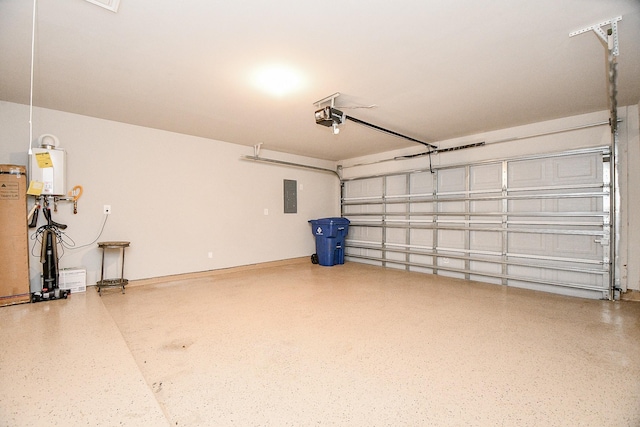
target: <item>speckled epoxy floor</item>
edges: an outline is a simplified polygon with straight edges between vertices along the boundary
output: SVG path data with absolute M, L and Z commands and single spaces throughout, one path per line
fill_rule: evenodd
M 272 426 L 640 426 L 640 303 L 585 300 L 385 269 L 353 263 L 328 268 L 299 262 L 288 265 L 128 288 L 125 296 L 113 289 L 100 298 L 93 289 L 64 301 L 0 308 L 0 425 Z
M 143 426 L 163 426 L 167 422 L 157 401 L 149 388 L 121 334 L 97 293 L 91 288 L 88 293 L 73 294 L 69 299 L 4 307 L 0 307 L 0 426 L 115 426 L 120 425 Z

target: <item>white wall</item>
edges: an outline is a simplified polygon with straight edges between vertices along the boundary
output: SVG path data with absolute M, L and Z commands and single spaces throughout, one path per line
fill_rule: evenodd
M 581 115 L 479 134 L 435 143 L 440 148 L 444 148 L 485 141 L 485 146 L 433 155 L 432 161 L 433 166 L 458 164 L 540 153 L 548 153 L 588 147 L 606 146 L 611 144 L 611 133 L 608 125 L 609 111 Z M 620 126 L 619 135 L 619 185 L 621 197 L 620 280 L 623 289 L 640 290 L 640 198 L 640 170 L 638 166 L 640 158 L 639 117 L 639 105 L 619 108 L 619 116 L 623 121 Z M 429 158 L 425 156 L 406 160 L 393 160 L 394 157 L 424 152 L 426 147 L 416 145 L 416 147 L 357 158 L 349 159 L 340 162 L 343 167 L 343 177 L 348 178 L 429 168 Z M 602 122 L 603 125 L 550 134 L 545 136 L 529 137 L 534 135 L 581 127 Z M 514 138 L 519 138 L 508 142 L 499 142 Z
M 48 133 L 56 135 L 67 154 L 67 186 L 83 185 L 84 193 L 78 204 L 78 214 L 74 216 L 71 203 L 61 202 L 53 220 L 68 225 L 66 233 L 78 246 L 92 242 L 98 235 L 103 221 L 103 204 L 111 204 L 113 212 L 108 218 L 100 241 L 126 240 L 132 243 L 126 252 L 125 278 L 138 279 L 209 270 L 307 256 L 315 252 L 314 239 L 307 220 L 339 215 L 339 182 L 336 176 L 328 173 L 256 163 L 240 160 L 242 155 L 253 155 L 254 148 L 45 109 L 34 108 L 33 137 Z M 0 163 L 26 165 L 29 140 L 29 107 L 0 101 Z M 93 285 L 100 277 L 100 252 L 95 243 L 84 248 L 64 251 L 59 267 L 83 266 L 87 268 L 87 282 Z M 283 214 L 283 179 L 297 180 L 298 185 L 298 214 Z M 335 163 L 263 150 L 260 156 L 334 169 Z M 32 290 L 38 290 L 41 267 L 38 258 L 31 256 L 30 262 Z M 117 260 L 113 257 L 107 259 L 110 278 L 117 274 Z
M 625 215 L 623 215 L 624 225 L 629 232 L 622 234 L 628 245 L 627 257 L 625 261 L 627 277 L 627 284 L 629 289 L 640 290 L 640 104 L 633 107 L 629 107 L 624 128 L 627 138 L 626 152 L 624 155 L 626 166 L 621 172 L 624 177 L 625 184 L 623 195 L 623 207 Z

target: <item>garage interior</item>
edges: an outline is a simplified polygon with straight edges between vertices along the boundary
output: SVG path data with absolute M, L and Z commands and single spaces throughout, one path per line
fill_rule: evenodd
M 64 195 L 49 198 L 55 222 L 66 225 L 58 245 L 60 268 L 82 268 L 88 288 L 70 298 L 0 307 L 0 371 L 0 425 L 598 425 L 640 425 L 640 297 L 640 171 L 634 167 L 640 156 L 640 3 L 630 0 L 476 4 L 472 2 L 373 4 L 354 1 L 312 6 L 283 0 L 224 5 L 214 1 L 183 5 L 164 0 L 148 5 L 121 0 L 7 1 L 0 4 L 0 164 L 30 166 L 30 153 L 45 135 L 53 135 L 66 155 Z M 308 220 L 343 216 L 351 221 L 343 249 L 345 263 L 327 267 L 310 263 L 317 246 Z M 42 288 L 40 242 L 30 228 L 27 242 L 27 295 Z M 104 266 L 106 275 L 126 274 L 128 288 L 94 292 Z M 127 241 L 126 260 L 102 256 L 97 241 Z M 25 218 L 37 198 L 27 196 Z M 330 112 L 321 124 L 317 111 Z

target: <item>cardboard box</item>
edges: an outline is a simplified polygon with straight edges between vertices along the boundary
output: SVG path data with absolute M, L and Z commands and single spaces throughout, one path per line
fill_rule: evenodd
M 30 302 L 29 264 L 28 252 L 26 188 L 26 167 L 17 165 L 0 165 L 0 306 L 21 303 Z
M 86 269 L 81 267 L 72 267 L 70 268 L 63 268 L 59 270 L 59 288 L 63 290 L 70 290 L 72 294 L 79 292 L 86 292 Z

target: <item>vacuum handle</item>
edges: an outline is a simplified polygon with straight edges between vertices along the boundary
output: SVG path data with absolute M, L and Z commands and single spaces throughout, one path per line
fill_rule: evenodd
M 38 220 L 39 210 L 37 205 L 34 206 L 35 210 L 33 209 L 32 208 L 32 213 L 30 214 L 31 218 L 31 220 L 28 225 L 29 228 L 35 228 L 37 224 Z
M 43 211 L 44 214 L 49 226 L 57 227 L 58 228 L 63 230 L 67 228 L 67 225 L 58 223 L 52 220 L 51 216 L 51 212 L 49 208 L 44 208 Z

